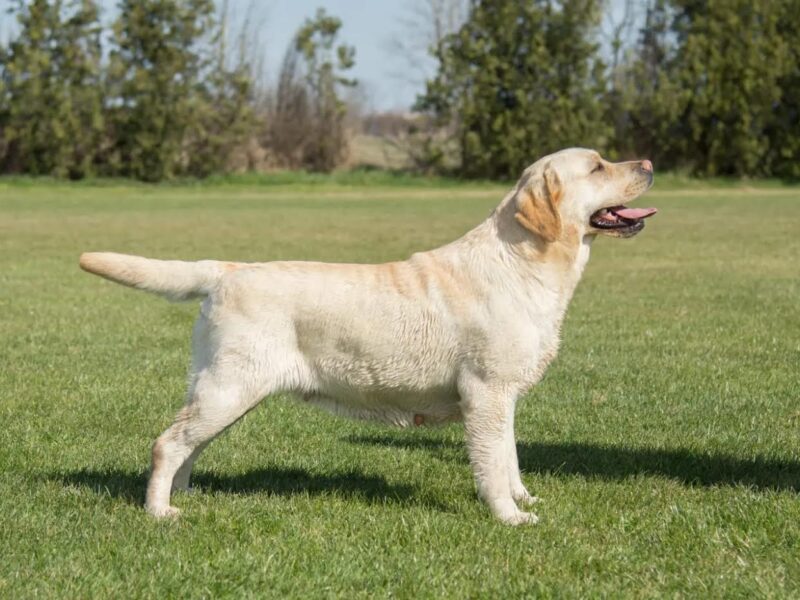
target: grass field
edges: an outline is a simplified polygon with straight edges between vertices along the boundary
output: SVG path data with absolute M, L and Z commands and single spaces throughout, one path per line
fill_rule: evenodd
M 155 522 L 141 510 L 151 445 L 182 404 L 190 330 L 197 304 L 173 304 L 90 277 L 76 268 L 80 251 L 109 249 L 161 257 L 255 260 L 286 259 L 375 262 L 399 258 L 453 239 L 484 218 L 505 190 L 493 185 L 425 184 L 367 178 L 363 183 L 241 184 L 106 187 L 0 182 L 0 597 L 402 597 L 615 596 L 774 597 L 800 594 L 800 188 L 656 186 L 641 204 L 662 209 L 636 240 L 599 239 L 565 323 L 562 350 L 545 379 L 520 405 L 517 424 L 520 459 L 527 487 L 542 498 L 537 526 L 511 528 L 498 524 L 477 500 L 459 426 L 397 430 L 374 424 L 343 421 L 282 398 L 270 398 L 211 446 L 196 465 L 198 493 L 174 497 L 184 516 L 178 522 Z

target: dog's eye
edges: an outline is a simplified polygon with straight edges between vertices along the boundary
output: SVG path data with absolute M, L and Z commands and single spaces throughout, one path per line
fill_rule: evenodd
M 595 167 L 591 172 L 592 173 L 602 172 L 604 170 L 604 166 L 602 163 L 598 163 Z

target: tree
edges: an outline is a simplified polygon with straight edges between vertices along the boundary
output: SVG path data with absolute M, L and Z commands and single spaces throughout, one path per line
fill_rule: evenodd
M 290 168 L 300 168 L 304 166 L 306 157 L 306 146 L 316 132 L 317 126 L 312 114 L 310 94 L 299 73 L 299 56 L 292 42 L 285 53 L 280 74 L 267 129 L 267 137 L 263 144 L 271 150 L 280 166 Z
M 345 76 L 345 72 L 354 66 L 355 48 L 344 44 L 336 45 L 336 39 L 342 24 L 340 19 L 327 15 L 323 9 L 318 9 L 314 19 L 307 19 L 296 35 L 294 43 L 295 49 L 304 61 L 305 81 L 309 91 L 315 123 L 315 134 L 307 141 L 304 160 L 311 170 L 329 171 L 342 162 L 347 153 L 348 143 L 344 126 L 346 108 L 337 91 L 340 86 L 356 86 L 356 81 Z
M 199 109 L 205 102 L 201 87 L 202 75 L 210 63 L 209 40 L 214 28 L 214 5 L 212 0 L 120 0 L 119 16 L 113 27 L 113 42 L 115 46 L 110 58 L 109 74 L 115 101 L 112 118 L 115 146 L 112 161 L 114 169 L 121 174 L 147 180 L 155 181 L 181 173 L 183 167 L 185 142 L 199 127 Z
M 616 6 L 617 12 L 607 3 L 601 30 L 610 60 L 608 67 L 608 89 L 603 99 L 607 122 L 612 123 L 614 130 L 612 141 L 607 151 L 608 158 L 615 160 L 631 156 L 631 145 L 627 136 L 630 125 L 628 109 L 633 99 L 631 82 L 628 78 L 627 68 L 634 40 L 641 9 L 640 3 L 633 0 L 625 0 Z
M 694 170 L 707 175 L 765 175 L 762 159 L 770 143 L 765 131 L 773 110 L 781 95 L 778 80 L 785 70 L 788 52 L 787 41 L 779 33 L 778 27 L 782 16 L 772 0 L 720 0 L 703 5 L 687 0 L 682 0 L 675 3 L 678 12 L 673 29 L 677 35 L 679 47 L 677 74 L 679 85 L 689 93 L 682 121 L 685 125 L 685 148 L 688 155 L 695 157 Z
M 14 10 L 20 27 L 19 34 L 0 55 L 3 86 L 0 96 L 0 129 L 4 150 L 0 157 L 0 170 L 61 176 L 82 177 L 93 173 L 104 130 L 103 115 L 104 88 L 102 83 L 100 30 L 98 9 L 94 0 L 82 0 L 71 2 L 37 0 L 27 3 L 20 0 Z
M 423 85 L 429 76 L 431 69 L 436 67 L 435 59 L 440 59 L 446 37 L 456 32 L 466 21 L 469 11 L 469 0 L 413 0 L 405 5 L 405 12 L 398 21 L 401 29 L 389 42 L 387 48 L 393 57 L 400 57 L 406 65 L 398 76 L 404 83 L 410 83 L 416 86 Z
M 674 12 L 668 0 L 654 0 L 645 7 L 645 18 L 634 52 L 625 55 L 617 66 L 614 75 L 614 87 L 610 92 L 607 104 L 608 118 L 615 121 L 615 136 L 613 146 L 618 154 L 627 158 L 643 156 L 649 157 L 659 166 L 675 166 L 678 152 L 672 145 L 675 139 L 683 135 L 681 119 L 689 92 L 681 88 L 678 80 L 674 75 L 674 67 L 677 63 L 675 41 L 672 26 Z
M 346 105 L 339 95 L 340 88 L 356 86 L 356 81 L 346 77 L 345 72 L 354 66 L 355 49 L 345 44 L 336 44 L 341 20 L 327 14 L 320 8 L 313 19 L 307 19 L 297 32 L 287 51 L 282 65 L 267 144 L 278 156 L 280 162 L 289 167 L 301 167 L 316 171 L 330 171 L 343 162 L 348 153 L 348 141 L 345 127 Z
M 246 53 L 245 41 L 246 30 L 240 31 L 238 54 L 231 56 L 227 43 L 228 1 L 224 0 L 221 11 L 221 22 L 214 27 L 211 43 L 216 49 L 215 60 L 204 74 L 204 80 L 197 85 L 197 93 L 192 105 L 194 127 L 188 129 L 186 144 L 187 148 L 185 170 L 190 175 L 203 177 L 213 173 L 227 171 L 234 151 L 245 144 L 255 124 L 253 89 L 253 77 Z
M 463 26 L 469 16 L 470 0 L 414 0 L 406 4 L 404 14 L 398 21 L 401 30 L 389 41 L 388 49 L 392 56 L 401 58 L 406 63 L 401 72 L 396 74 L 402 85 L 410 85 L 416 88 L 424 85 L 443 58 L 446 40 Z M 413 119 L 402 118 L 398 123 L 403 123 L 404 127 L 395 127 L 391 133 L 384 133 L 384 142 L 404 157 L 410 168 L 417 172 L 428 173 L 447 170 L 452 164 L 455 130 L 452 122 L 443 128 L 441 119 L 438 124 L 428 115 L 419 115 Z
M 800 12 L 790 0 L 783 0 L 782 5 L 782 14 L 778 21 L 777 27 L 778 33 L 784 41 L 787 49 L 785 67 L 777 82 L 781 97 L 773 105 L 772 116 L 766 129 L 766 134 L 769 140 L 768 148 L 764 161 L 772 175 L 795 179 L 800 178 Z
M 593 0 L 533 0 L 522 2 L 511 0 L 475 0 L 467 21 L 458 32 L 446 38 L 442 46 L 437 76 L 427 82 L 425 94 L 419 98 L 417 108 L 434 114 L 442 126 L 453 123 L 456 129 L 463 173 L 468 176 L 514 179 L 533 158 L 566 146 L 603 146 L 610 129 L 602 118 L 603 64 L 596 58 L 598 47 L 593 38 L 600 16 L 600 2 Z
M 718 0 L 707 2 L 692 0 L 657 0 L 650 5 L 637 59 L 632 65 L 630 81 L 635 90 L 629 111 L 632 126 L 627 137 L 636 140 L 658 164 L 668 168 L 685 167 L 700 175 L 769 175 L 773 168 L 768 159 L 777 134 L 776 113 L 790 126 L 792 110 L 780 111 L 793 101 L 786 97 L 785 90 L 790 81 L 798 38 L 786 35 L 796 9 L 790 0 Z M 788 139 L 781 148 L 793 147 Z

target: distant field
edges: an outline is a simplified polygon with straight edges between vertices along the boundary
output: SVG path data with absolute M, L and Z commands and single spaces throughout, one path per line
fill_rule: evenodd
M 405 430 L 341 420 L 282 398 L 270 398 L 208 449 L 195 469 L 201 493 L 175 496 L 184 516 L 176 523 L 155 522 L 141 510 L 151 445 L 182 403 L 195 303 L 174 304 L 85 275 L 76 266 L 80 251 L 106 249 L 161 257 L 251 260 L 290 259 L 373 262 L 395 259 L 452 240 L 484 218 L 506 190 L 498 185 L 424 181 L 369 174 L 334 178 L 241 179 L 232 185 L 102 186 L 0 181 L 0 597 L 423 597 L 600 596 L 782 597 L 800 595 L 800 188 L 718 184 L 688 188 L 676 177 L 658 184 L 642 203 L 662 210 L 633 241 L 600 239 L 565 322 L 562 351 L 544 380 L 520 405 L 517 428 L 521 463 L 528 488 L 543 498 L 536 527 L 511 528 L 498 524 L 477 500 L 459 426 Z

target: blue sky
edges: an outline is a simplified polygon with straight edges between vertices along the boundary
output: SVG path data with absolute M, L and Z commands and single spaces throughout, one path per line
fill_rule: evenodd
M 411 0 L 288 0 L 261 0 L 256 3 L 258 14 L 263 21 L 262 31 L 268 70 L 274 73 L 277 69 L 284 52 L 294 33 L 306 18 L 313 15 L 320 6 L 341 19 L 344 24 L 339 34 L 342 40 L 356 47 L 356 62 L 352 75 L 363 84 L 369 102 L 379 109 L 396 108 L 406 108 L 411 105 L 420 89 L 421 82 L 412 83 L 402 72 L 407 69 L 406 62 L 391 49 L 392 39 L 404 35 L 403 21 L 408 18 L 408 6 Z M 231 10 L 245 12 L 251 0 L 230 0 Z
M 263 52 L 266 77 L 271 80 L 276 74 L 285 50 L 297 28 L 320 7 L 342 19 L 341 40 L 356 47 L 356 63 L 352 75 L 359 80 L 368 106 L 380 110 L 409 108 L 422 88 L 425 74 L 430 74 L 434 66 L 432 62 L 423 63 L 418 70 L 411 69 L 407 60 L 392 45 L 393 40 L 407 38 L 414 33 L 407 26 L 414 4 L 423 0 L 229 0 L 233 26 L 249 15 L 252 26 L 257 29 Z M 14 0 L 0 0 L 0 39 L 6 39 L 13 20 L 5 11 Z M 117 0 L 100 0 L 107 20 L 111 18 Z M 618 12 L 626 0 L 610 0 L 611 10 Z

